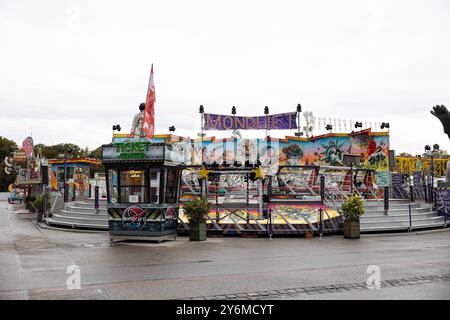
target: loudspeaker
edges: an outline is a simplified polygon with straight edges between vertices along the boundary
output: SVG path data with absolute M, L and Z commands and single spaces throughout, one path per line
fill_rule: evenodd
M 42 166 L 41 168 L 42 180 L 42 184 L 44 185 L 48 185 L 49 183 L 48 166 Z

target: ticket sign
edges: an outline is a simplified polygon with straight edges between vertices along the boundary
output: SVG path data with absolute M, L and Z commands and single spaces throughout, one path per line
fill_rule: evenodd
M 122 143 L 114 143 L 113 145 L 105 146 L 103 148 L 103 160 L 159 160 L 164 159 L 164 145 L 153 145 L 149 142 L 124 142 Z
M 376 174 L 376 181 L 378 186 L 381 187 L 389 187 L 391 183 L 391 175 L 389 171 L 378 171 Z

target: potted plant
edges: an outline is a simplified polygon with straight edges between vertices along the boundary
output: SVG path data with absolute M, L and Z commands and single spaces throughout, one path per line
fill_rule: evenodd
M 32 205 L 37 213 L 37 220 L 38 222 L 42 222 L 42 219 L 44 211 L 44 202 L 43 197 L 41 194 L 32 204 Z M 49 195 L 47 192 L 46 199 L 46 208 L 47 210 L 50 208 L 50 204 Z
M 344 238 L 355 239 L 360 239 L 360 216 L 364 214 L 365 206 L 362 198 L 358 195 L 354 194 L 347 199 L 342 205 L 342 209 L 344 217 Z
M 183 209 L 187 216 L 189 221 L 189 237 L 191 241 L 202 241 L 206 240 L 206 218 L 208 213 L 210 209 L 210 205 L 208 201 L 206 196 L 202 196 L 190 201 L 184 203 Z
M 33 204 L 36 199 L 35 197 L 31 196 L 30 196 L 25 199 L 25 205 L 26 209 L 27 209 L 31 212 L 35 212 L 35 206 L 34 208 Z

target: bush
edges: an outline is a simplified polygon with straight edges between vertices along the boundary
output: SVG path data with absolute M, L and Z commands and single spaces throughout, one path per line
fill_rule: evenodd
M 195 199 L 191 201 L 185 202 L 183 206 L 183 209 L 187 216 L 190 223 L 194 222 L 195 223 L 202 223 L 206 222 L 206 218 L 211 206 L 209 202 L 208 201 L 206 196 L 202 196 Z
M 36 200 L 32 203 L 34 208 L 39 211 L 42 212 L 44 208 L 43 207 L 43 198 L 41 194 Z M 50 207 L 50 202 L 49 195 L 47 192 L 46 197 L 46 205 L 47 211 Z
M 351 196 L 342 204 L 342 209 L 345 219 L 346 222 L 357 222 L 359 221 L 359 217 L 364 214 L 365 210 L 365 206 L 363 200 L 359 195 L 355 194 Z

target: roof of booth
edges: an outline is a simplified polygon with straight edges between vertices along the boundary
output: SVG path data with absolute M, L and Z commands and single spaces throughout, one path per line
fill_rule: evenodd
M 96 165 L 100 165 L 101 163 L 101 161 L 96 159 L 88 158 L 73 158 L 69 159 L 66 159 L 66 164 L 83 164 Z M 48 162 L 50 164 L 64 164 L 64 159 L 49 159 Z

